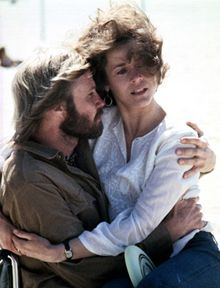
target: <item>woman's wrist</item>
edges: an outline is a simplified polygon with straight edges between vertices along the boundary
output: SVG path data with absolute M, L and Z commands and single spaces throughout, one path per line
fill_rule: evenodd
M 89 257 L 94 256 L 94 253 L 86 249 L 86 248 L 82 243 L 79 238 L 73 238 L 75 239 L 71 239 L 69 242 L 70 247 L 73 253 L 73 259 L 75 260 L 83 258 L 85 258 Z
M 49 253 L 51 257 L 51 261 L 49 262 L 58 263 L 62 262 L 66 260 L 64 252 L 64 247 L 63 243 L 62 243 L 55 245 L 51 245 L 49 248 Z
M 65 247 L 63 243 L 62 243 L 55 245 L 51 245 L 51 244 L 47 247 L 47 251 L 44 253 L 47 253 L 48 257 L 46 258 L 48 258 L 47 262 L 58 263 L 65 261 L 67 259 L 65 255 Z M 73 257 L 74 260 L 87 257 L 93 256 L 94 254 L 88 250 L 83 246 L 81 242 L 78 238 L 74 238 L 69 241 L 69 244 L 74 256 Z

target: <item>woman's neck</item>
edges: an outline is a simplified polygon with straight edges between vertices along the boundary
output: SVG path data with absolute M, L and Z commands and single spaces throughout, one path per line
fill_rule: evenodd
M 126 143 L 127 151 L 127 159 L 129 162 L 131 152 L 131 148 L 132 142 L 135 138 L 143 136 L 150 132 L 157 126 L 161 123 L 164 118 L 166 114 L 164 110 L 154 101 L 150 104 L 150 105 L 143 108 L 135 108 L 137 107 L 126 109 L 126 107 L 120 107 L 119 105 L 119 110 L 122 118 Z

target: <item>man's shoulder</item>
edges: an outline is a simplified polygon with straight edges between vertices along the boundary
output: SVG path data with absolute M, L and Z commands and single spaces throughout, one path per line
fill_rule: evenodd
M 38 173 L 43 170 L 44 164 L 40 161 L 39 160 L 34 158 L 30 153 L 26 151 L 21 149 L 21 150 L 13 150 L 9 158 L 5 160 L 3 167 L 3 175 L 5 179 L 9 185 L 15 185 L 18 187 L 22 187 L 26 182 L 31 183 L 36 181 L 40 181 L 42 176 L 41 177 L 42 173 Z

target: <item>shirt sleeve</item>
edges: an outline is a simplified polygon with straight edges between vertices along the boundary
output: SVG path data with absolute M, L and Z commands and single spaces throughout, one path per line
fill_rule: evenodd
M 196 136 L 190 131 L 186 132 L 181 132 L 173 134 L 166 138 L 158 144 L 158 148 L 155 156 L 154 167 L 142 190 L 138 199 L 133 209 L 128 209 L 122 212 L 109 224 L 105 222 L 100 223 L 92 232 L 86 231 L 81 234 L 79 238 L 85 247 L 92 252 L 99 255 L 116 255 L 124 251 L 127 246 L 135 244 L 146 238 L 161 222 L 181 197 L 190 197 L 198 195 L 198 183 L 199 173 L 187 179 L 183 179 L 183 173 L 192 167 L 188 166 L 182 166 L 177 163 L 178 156 L 174 153 L 177 148 L 183 146 L 178 140 L 183 137 Z

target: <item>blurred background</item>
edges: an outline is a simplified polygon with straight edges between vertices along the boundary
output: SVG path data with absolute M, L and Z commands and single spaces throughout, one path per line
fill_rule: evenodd
M 215 0 L 136 0 L 137 4 L 144 10 L 158 29 L 159 34 L 164 38 L 164 60 L 169 63 L 170 67 L 168 75 L 158 91 L 158 100 L 177 121 L 191 120 L 196 122 L 204 131 L 219 158 L 220 152 L 220 118 L 219 114 L 220 104 L 219 80 L 220 76 L 220 0 Z M 89 22 L 89 17 L 93 17 L 97 8 L 105 8 L 109 6 L 110 0 L 82 0 L 78 1 L 66 0 L 0 0 L 0 48 L 4 47 L 7 55 L 14 65 L 17 60 L 23 61 L 34 49 L 44 46 L 55 46 L 70 38 L 77 38 Z M 220 241 L 220 188 L 219 176 L 220 170 L 217 157 L 217 165 L 215 171 L 201 179 L 201 183 L 203 190 L 201 198 L 205 210 L 214 225 L 216 238 Z M 13 130 L 12 120 L 13 110 L 13 102 L 11 94 L 11 82 L 17 66 L 11 67 L 0 67 L 0 141 L 10 136 Z

